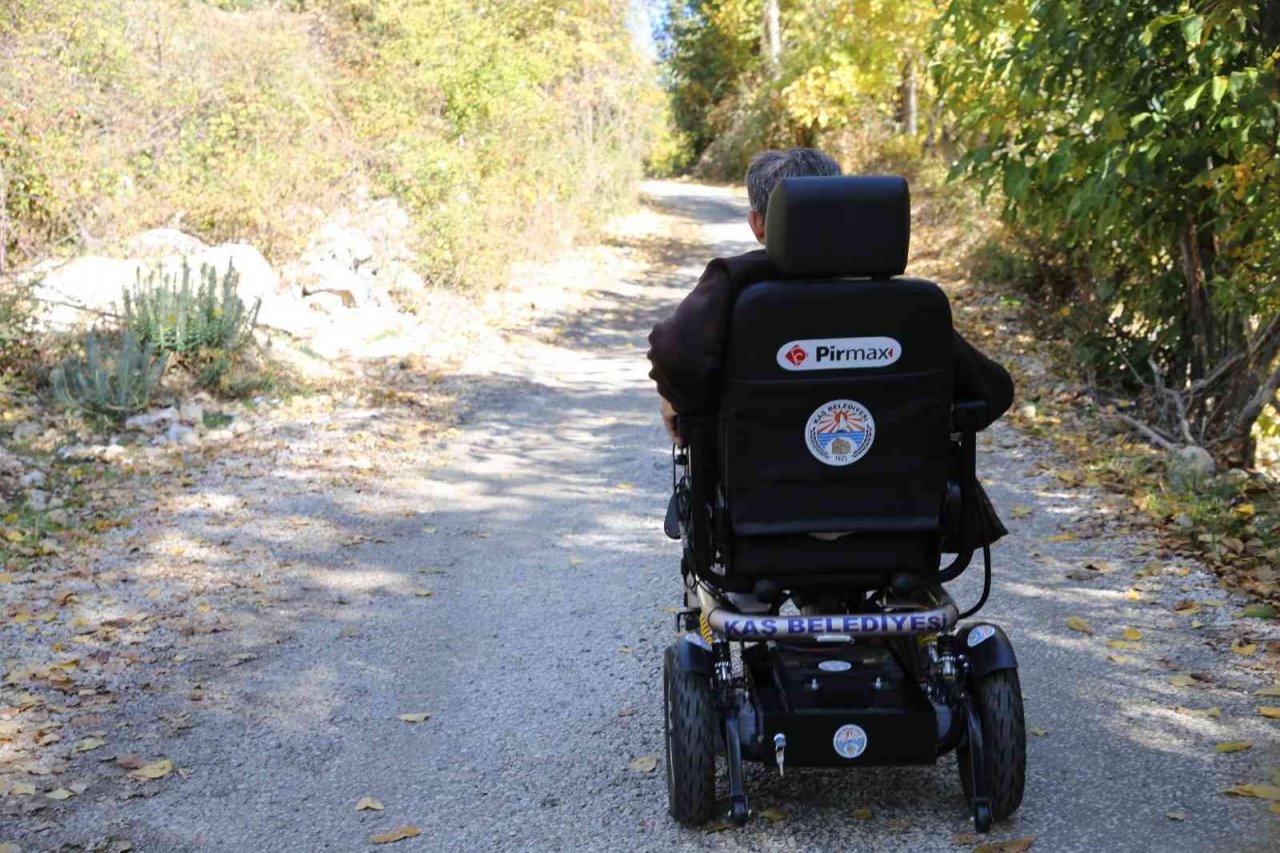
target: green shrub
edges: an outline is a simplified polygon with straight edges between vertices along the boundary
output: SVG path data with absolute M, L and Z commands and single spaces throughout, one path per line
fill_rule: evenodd
M 39 352 L 35 342 L 34 312 L 35 304 L 28 287 L 7 278 L 0 278 L 0 384 L 13 377 L 25 380 L 33 380 L 39 363 Z
M 131 334 L 125 333 L 115 346 L 105 345 L 94 332 L 85 337 L 83 357 L 69 358 L 51 372 L 50 383 L 54 396 L 62 405 L 89 415 L 114 420 L 121 420 L 148 407 L 159 386 L 167 364 L 167 354 L 155 352 L 152 348 L 141 343 Z
M 250 339 L 260 305 L 259 299 L 250 310 L 236 293 L 240 275 L 231 265 L 220 278 L 216 269 L 207 263 L 202 265 L 194 283 L 190 266 L 184 261 L 180 273 L 176 275 L 162 270 L 153 270 L 144 281 L 140 272 L 135 287 L 125 289 L 123 296 L 125 328 L 140 342 L 151 346 L 158 351 L 174 353 L 181 361 L 201 351 L 216 350 L 229 355 L 240 351 Z

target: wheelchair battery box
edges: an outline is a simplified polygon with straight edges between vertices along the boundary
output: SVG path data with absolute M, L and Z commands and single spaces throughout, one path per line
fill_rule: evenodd
M 747 648 L 743 655 L 756 714 L 757 750 L 762 760 L 772 760 L 775 734 L 786 735 L 785 762 L 787 766 L 915 765 L 933 764 L 937 758 L 938 724 L 935 709 L 918 684 L 903 668 L 889 647 L 880 641 L 833 646 L 796 646 L 761 644 Z

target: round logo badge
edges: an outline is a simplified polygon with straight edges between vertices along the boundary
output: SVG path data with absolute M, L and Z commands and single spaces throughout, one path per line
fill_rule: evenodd
M 971 629 L 968 634 L 966 642 L 968 647 L 973 647 L 995 635 L 995 628 L 990 625 L 979 625 Z
M 835 673 L 848 671 L 852 668 L 852 664 L 847 661 L 841 660 L 824 660 L 818 663 L 818 668 L 823 671 Z
M 875 421 L 868 409 L 856 401 L 842 399 L 828 402 L 813 412 L 806 425 L 805 438 L 807 446 L 813 456 L 825 464 L 833 466 L 845 466 L 858 461 L 871 449 L 875 435 Z
M 834 749 L 842 758 L 851 759 L 859 757 L 866 749 L 868 742 L 867 734 L 860 726 L 853 724 L 847 724 L 840 727 L 835 733 L 833 740 Z

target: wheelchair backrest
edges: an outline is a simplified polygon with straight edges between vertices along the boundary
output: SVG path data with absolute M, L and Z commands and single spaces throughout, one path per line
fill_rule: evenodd
M 768 255 L 781 277 L 745 286 L 732 307 L 718 430 L 720 478 L 734 535 L 747 537 L 823 533 L 860 533 L 895 536 L 937 533 L 948 480 L 952 393 L 952 322 L 948 299 L 932 282 L 903 277 L 909 238 L 909 196 L 906 181 L 895 177 L 826 177 L 782 179 L 771 195 L 766 218 Z

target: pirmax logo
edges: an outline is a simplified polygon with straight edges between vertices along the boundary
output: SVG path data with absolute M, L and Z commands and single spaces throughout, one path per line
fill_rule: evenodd
M 791 371 L 802 370 L 845 369 L 885 367 L 896 362 L 901 356 L 901 344 L 894 338 L 881 336 L 791 341 L 782 345 L 777 354 L 777 362 L 781 368 Z

